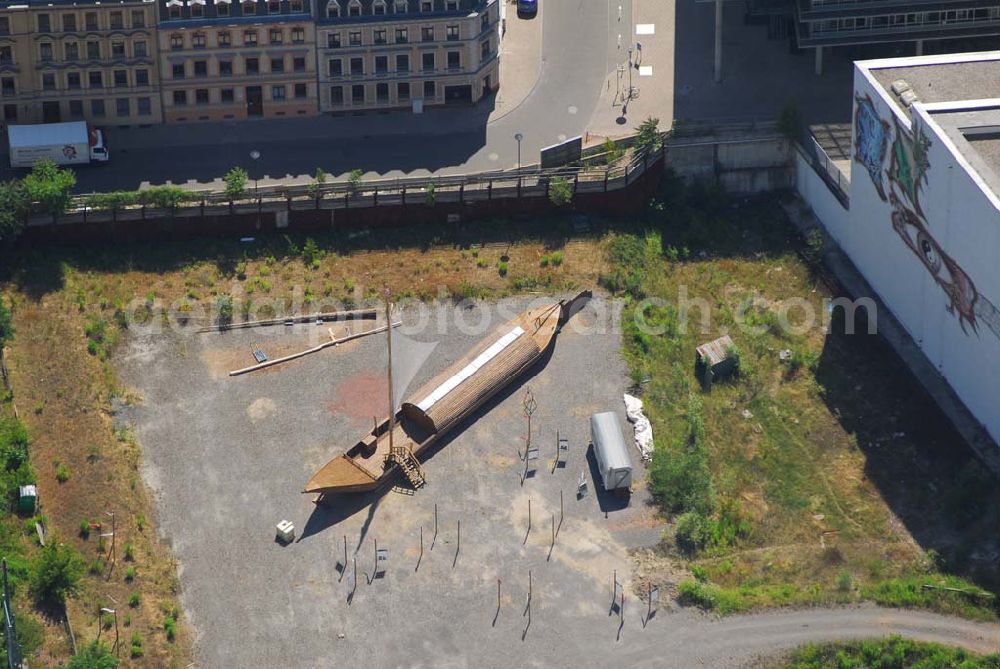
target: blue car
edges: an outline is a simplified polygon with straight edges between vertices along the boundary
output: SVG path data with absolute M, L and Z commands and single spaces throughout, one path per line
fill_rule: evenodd
M 538 7 L 538 0 L 517 0 L 517 15 L 523 17 L 537 15 Z

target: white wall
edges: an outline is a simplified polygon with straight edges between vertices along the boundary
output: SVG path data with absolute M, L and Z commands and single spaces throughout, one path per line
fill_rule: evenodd
M 842 245 L 841 238 L 849 224 L 849 212 L 834 195 L 825 181 L 812 167 L 809 161 L 800 150 L 796 150 L 794 154 L 796 163 L 796 189 L 800 195 L 811 207 L 815 215 L 823 224 L 828 233 L 837 243 Z

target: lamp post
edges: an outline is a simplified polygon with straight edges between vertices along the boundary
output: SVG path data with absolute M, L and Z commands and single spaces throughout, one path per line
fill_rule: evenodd
M 514 138 L 517 142 L 518 149 L 517 150 L 517 167 L 518 171 L 517 192 L 518 199 L 519 197 L 520 199 L 522 182 L 521 171 L 521 143 L 523 139 L 523 133 L 515 133 Z
M 256 149 L 250 152 L 250 157 L 254 162 L 253 170 L 254 172 L 255 195 L 257 195 L 258 187 L 257 164 L 262 154 Z

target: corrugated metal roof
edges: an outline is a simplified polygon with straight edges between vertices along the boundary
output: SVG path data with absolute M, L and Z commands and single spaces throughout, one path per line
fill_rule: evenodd
M 696 350 L 702 361 L 707 360 L 712 367 L 723 362 L 727 359 L 729 349 L 734 346 L 732 339 L 727 335 L 710 342 L 706 343 L 696 348 Z
M 617 415 L 613 412 L 604 412 L 591 415 L 591 430 L 594 447 L 602 452 L 599 458 L 607 469 L 616 470 L 631 468 L 632 464 Z

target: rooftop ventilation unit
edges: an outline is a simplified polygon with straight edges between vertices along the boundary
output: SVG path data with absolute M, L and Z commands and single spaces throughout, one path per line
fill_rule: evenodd
M 912 90 L 908 90 L 900 94 L 899 98 L 903 105 L 907 108 L 911 107 L 914 103 L 918 101 L 918 97 Z
M 911 86 L 904 79 L 900 79 L 895 81 L 891 84 L 891 88 L 893 92 L 896 96 L 901 96 L 905 92 L 911 90 Z

